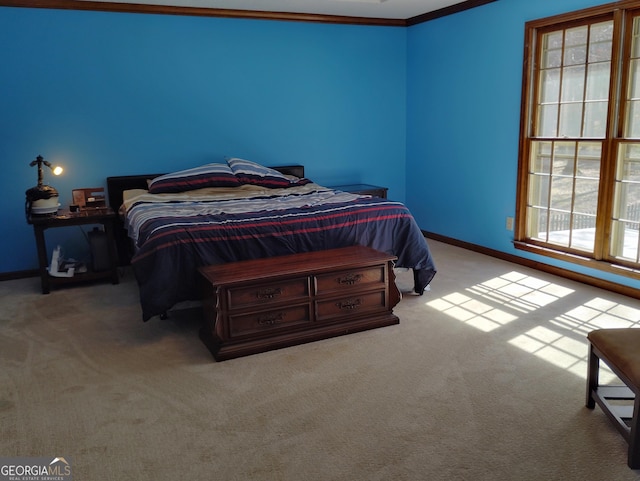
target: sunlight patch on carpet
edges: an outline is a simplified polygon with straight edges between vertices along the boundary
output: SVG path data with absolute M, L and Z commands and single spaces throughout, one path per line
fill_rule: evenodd
M 484 332 L 489 332 L 501 326 L 516 319 L 518 317 L 503 310 L 493 307 L 489 303 L 483 302 L 463 294 L 455 293 L 439 298 L 427 303 L 427 305 L 438 310 L 459 321 L 463 322 Z
M 446 314 L 453 318 L 476 328 L 484 332 L 490 332 L 515 320 L 521 315 L 534 311 L 570 294 L 572 290 L 526 274 L 513 271 L 466 288 L 464 293 L 455 292 L 429 302 L 428 306 Z
M 508 340 L 509 344 L 553 365 L 586 379 L 587 367 L 587 334 L 593 330 L 603 328 L 617 328 L 640 327 L 640 309 L 599 297 L 595 297 L 586 302 L 571 307 L 565 312 L 545 320 L 543 308 L 574 293 L 573 289 L 516 271 L 511 271 L 501 275 L 430 301 L 426 305 L 443 313 L 458 321 L 487 333 L 495 331 L 517 320 L 530 320 L 523 324 L 523 332 Z M 613 382 L 617 377 L 603 365 L 601 376 L 603 382 Z M 532 321 L 537 325 L 532 328 Z
M 563 369 L 571 372 L 581 377 L 585 377 L 587 370 L 586 352 L 585 343 L 566 336 L 561 333 L 546 327 L 539 326 L 516 337 L 509 341 L 511 344 L 552 364 Z
M 640 310 L 620 303 L 597 297 L 590 300 L 550 320 L 547 328 L 540 326 L 512 339 L 510 343 L 536 356 L 586 379 L 587 367 L 587 344 L 586 337 L 589 332 L 602 328 L 627 328 L 640 327 Z M 605 365 L 601 365 L 601 378 L 603 383 L 608 383 L 616 381 L 616 377 Z

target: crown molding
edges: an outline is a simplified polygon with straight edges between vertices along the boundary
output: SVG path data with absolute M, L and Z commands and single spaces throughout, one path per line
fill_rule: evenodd
M 251 19 L 291 21 L 323 23 L 346 24 L 406 27 L 406 21 L 402 19 L 389 19 L 315 14 L 227 9 L 196 7 L 129 3 L 83 0 L 0 0 L 0 6 L 15 7 L 55 9 L 99 11 L 127 13 L 155 14 Z
M 498 0 L 466 0 L 466 1 L 446 7 L 430 12 L 410 18 L 406 20 L 406 25 L 411 26 L 439 18 L 457 13 L 497 1 Z
M 14 7 L 77 10 L 99 11 L 129 13 L 154 14 L 232 18 L 271 20 L 323 23 L 401 27 L 407 27 L 490 3 L 497 0 L 467 0 L 457 4 L 407 19 L 393 19 L 329 15 L 285 12 L 259 11 L 230 9 L 145 4 L 84 0 L 0 0 L 0 7 Z

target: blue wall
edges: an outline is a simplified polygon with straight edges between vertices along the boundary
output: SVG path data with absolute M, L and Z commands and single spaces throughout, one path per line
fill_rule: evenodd
M 515 215 L 519 131 L 525 22 L 605 3 L 600 1 L 572 0 L 500 0 L 483 6 L 408 28 L 407 187 L 406 202 L 422 229 L 460 240 L 627 285 L 640 287 L 639 282 L 524 252 L 513 247 L 513 232 L 506 230 L 506 217 Z
M 64 176 L 56 178 L 45 171 L 45 181 L 60 190 L 62 205 L 69 205 L 72 188 L 105 186 L 106 176 L 168 171 L 224 160 L 225 155 L 242 157 L 268 165 L 304 163 L 309 178 L 325 185 L 364 182 L 388 186 L 392 197 L 404 201 L 406 145 L 406 29 L 398 28 L 195 17 L 33 9 L 0 7 L 0 149 L 3 234 L 0 238 L 0 273 L 37 268 L 34 234 L 24 219 L 24 192 L 36 183 L 36 169 L 27 166 L 38 154 L 67 168 Z M 49 248 L 60 241 L 69 255 L 85 241 L 75 228 L 48 231 Z
M 64 177 L 44 179 L 60 190 L 62 204 L 67 205 L 73 188 L 103 186 L 107 176 L 179 169 L 222 159 L 229 154 L 268 164 L 303 163 L 311 179 L 326 185 L 361 181 L 388 186 L 392 198 L 406 201 L 421 228 L 453 238 L 639 288 L 640 283 L 517 250 L 512 245 L 513 233 L 505 228 L 506 217 L 515 215 L 516 183 L 524 27 L 526 21 L 598 5 L 601 0 L 500 0 L 483 6 L 408 28 L 376 27 L 250 20 L 13 8 L 0 8 L 0 159 L 4 175 L 0 177 L 4 210 L 4 223 L 0 246 L 0 273 L 36 268 L 35 245 L 31 229 L 24 220 L 24 191 L 36 183 L 36 171 L 27 164 L 39 154 L 68 168 Z M 53 231 L 49 244 L 71 242 L 71 251 L 84 242 L 81 235 Z

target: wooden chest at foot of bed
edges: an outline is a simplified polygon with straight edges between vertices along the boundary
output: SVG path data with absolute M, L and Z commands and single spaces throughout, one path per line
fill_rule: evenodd
M 343 248 L 243 261 L 199 268 L 204 280 L 204 299 L 203 303 L 205 323 L 199 335 L 218 362 L 224 360 L 355 332 L 396 324 L 400 321 L 391 311 L 401 298 L 396 286 L 393 265 L 395 257 L 367 247 L 355 246 Z

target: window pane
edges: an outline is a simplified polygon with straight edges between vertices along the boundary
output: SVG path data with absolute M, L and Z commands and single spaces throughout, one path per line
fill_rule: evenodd
M 536 173 L 550 173 L 551 165 L 552 142 L 534 142 L 532 145 L 532 153 L 530 167 L 531 165 L 531 172 Z
M 625 181 L 640 182 L 640 144 L 627 144 L 629 143 L 621 145 L 618 159 L 617 168 L 616 180 L 621 181 Z
M 586 62 L 587 43 L 588 31 L 588 26 L 582 26 L 575 28 L 567 29 L 565 35 L 565 52 L 563 61 L 564 65 L 571 65 L 582 64 Z
M 604 63 L 592 64 L 588 66 L 587 82 L 587 86 L 585 100 L 597 100 L 604 101 L 608 100 L 610 75 L 610 63 Z
M 612 49 L 613 27 L 612 22 L 602 22 L 604 23 L 596 24 L 591 26 L 589 46 L 589 63 L 607 61 L 611 60 Z
M 638 262 L 638 239 L 639 227 L 638 223 L 617 221 L 613 221 L 612 225 L 611 242 L 611 254 L 615 257 L 634 262 Z
M 594 102 L 585 104 L 585 110 L 584 129 L 583 136 L 585 137 L 602 138 L 606 136 L 606 120 L 607 116 L 608 102 Z
M 640 223 L 640 205 L 638 203 L 631 205 L 627 206 L 627 208 L 624 217 L 627 220 L 634 223 Z
M 557 137 L 558 105 L 556 102 L 555 104 L 542 105 L 539 110 L 539 122 L 537 130 L 537 135 L 543 137 Z
M 534 175 L 530 177 L 529 199 L 528 204 L 532 206 L 543 207 L 548 207 L 549 181 L 549 176 Z
M 538 167 L 539 174 L 529 174 L 528 213 L 536 216 L 527 220 L 528 236 L 558 245 L 584 251 L 593 251 L 595 244 L 595 232 L 601 162 L 602 144 L 598 142 L 559 141 L 561 142 L 535 142 L 531 153 L 532 157 L 530 165 Z M 549 161 L 549 152 L 554 153 Z M 547 168 L 551 170 L 550 174 L 546 174 Z
M 537 119 L 535 135 L 539 137 L 590 137 L 603 138 L 606 134 L 610 76 L 613 23 L 608 21 L 598 23 L 591 26 L 587 25 L 549 33 L 542 35 L 542 49 L 540 62 Z M 562 62 L 557 61 L 558 52 L 562 52 Z M 556 116 L 559 112 L 559 123 Z
M 579 27 L 571 28 L 567 29 L 565 33 L 565 45 L 568 46 L 581 45 L 585 45 L 587 40 L 588 29 L 589 25 L 584 25 Z
M 634 23 L 632 37 L 631 43 L 632 41 L 631 57 L 636 58 L 640 57 L 640 26 L 638 18 L 634 19 Z
M 573 180 L 571 177 L 562 177 L 554 176 L 551 180 L 551 197 L 550 206 L 551 208 L 565 211 L 570 211 L 572 202 Z
M 640 217 L 640 143 L 624 143 L 619 146 L 616 168 L 616 178 L 614 192 L 614 205 L 612 219 L 612 231 L 610 239 L 610 246 L 612 255 L 636 262 L 638 257 L 638 232 Z
M 574 47 L 568 47 L 565 49 L 564 60 L 564 65 L 572 65 L 583 64 L 586 60 L 586 45 L 581 45 Z
M 578 213 L 585 214 L 589 214 L 595 216 L 597 207 L 598 182 L 597 180 L 585 179 L 581 178 L 575 180 L 575 200 L 573 210 Z
M 563 102 L 580 101 L 584 99 L 585 75 L 585 67 L 582 65 L 563 69 L 562 88 L 561 101 Z
M 631 58 L 629 60 L 628 79 L 628 83 L 626 105 L 626 112 L 624 130 L 626 138 L 640 138 L 640 66 L 638 60 L 640 53 L 638 50 L 638 33 L 640 18 L 636 17 L 634 21 Z
M 553 172 L 554 176 L 574 176 L 574 156 L 568 157 L 558 157 L 554 158 L 553 165 Z
M 595 244 L 595 232 L 596 220 L 595 216 L 578 215 L 576 214 L 573 218 L 572 232 L 570 246 L 571 248 L 587 251 L 593 251 Z
M 571 213 L 564 211 L 557 211 L 549 210 L 549 232 L 545 233 L 546 236 L 549 242 L 566 247 L 570 247 L 571 231 Z
M 627 138 L 640 138 L 640 100 L 636 100 L 627 102 L 627 115 L 625 133 Z
M 574 172 L 575 152 L 575 142 L 555 142 L 553 148 L 553 166 L 552 173 L 557 176 L 559 175 L 566 176 L 573 176 Z
M 562 104 L 560 107 L 560 123 L 558 135 L 561 137 L 580 137 L 581 133 L 582 119 L 582 111 L 583 103 L 573 103 L 571 104 Z
M 527 221 L 528 223 L 527 230 L 529 237 L 537 239 L 546 242 L 548 241 L 547 230 L 547 210 L 533 207 L 529 207 L 527 210 Z
M 543 68 L 561 67 L 563 31 L 559 31 L 544 35 L 543 40 L 543 52 L 541 64 L 542 69 Z
M 591 26 L 591 30 L 590 34 L 592 43 L 599 42 L 611 41 L 613 37 L 613 23 L 610 21 L 605 21 Z
M 540 95 L 542 103 L 557 102 L 559 101 L 560 84 L 560 69 L 550 69 L 542 72 L 541 76 Z
M 614 201 L 614 209 L 613 218 L 617 219 L 636 220 L 629 215 L 634 215 L 635 210 L 640 204 L 640 144 L 621 144 L 617 162 Z
M 640 99 L 640 61 L 636 59 L 631 61 L 629 67 L 629 77 L 630 75 L 629 84 L 629 99 Z
M 602 144 L 594 142 L 589 143 L 581 142 L 579 146 L 577 161 L 578 169 L 577 176 L 584 178 L 588 178 L 596 180 L 600 179 L 601 159 L 602 152 L 601 151 Z
M 616 207 L 615 218 L 630 221 L 638 221 L 638 212 L 640 209 L 640 185 L 633 183 L 623 183 L 619 185 L 616 197 Z

